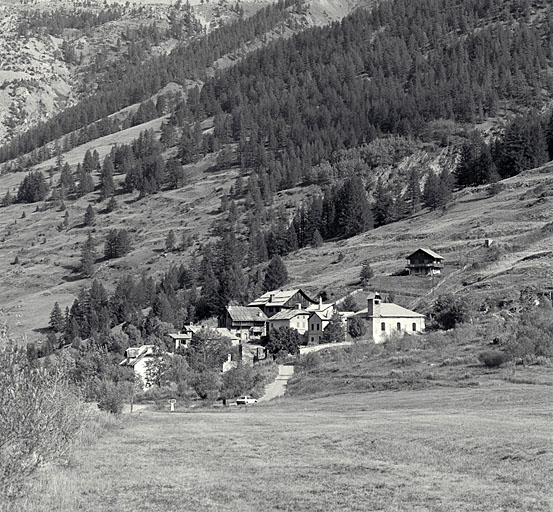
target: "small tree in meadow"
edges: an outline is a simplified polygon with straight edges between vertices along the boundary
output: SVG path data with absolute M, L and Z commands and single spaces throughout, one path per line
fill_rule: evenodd
M 360 272 L 360 279 L 362 284 L 365 285 L 374 277 L 374 272 L 370 265 L 370 263 L 366 260 L 362 263 L 362 268 Z

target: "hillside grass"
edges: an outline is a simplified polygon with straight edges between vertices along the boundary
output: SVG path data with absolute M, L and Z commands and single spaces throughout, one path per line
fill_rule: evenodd
M 493 350 L 485 325 L 466 324 L 449 331 L 436 331 L 414 336 L 396 337 L 383 344 L 361 341 L 347 347 L 323 351 L 303 356 L 299 359 L 294 376 L 288 383 L 288 394 L 301 398 L 313 398 L 344 394 L 383 391 L 414 390 L 437 388 L 479 388 L 503 382 L 525 383 L 551 387 L 549 393 L 553 398 L 553 363 L 543 360 L 541 364 L 530 366 L 515 365 L 509 361 L 497 368 L 489 368 L 480 360 L 479 355 Z
M 551 443 L 551 387 L 496 382 L 480 388 L 452 389 L 439 388 L 411 391 L 348 394 L 308 400 L 282 399 L 276 403 L 216 412 L 172 413 L 146 412 L 134 415 L 122 430 L 113 430 L 88 447 L 82 447 L 66 466 L 49 468 L 37 481 L 25 499 L 16 504 L 19 512 L 86 510 L 90 512 L 135 511 L 257 511 L 261 510 L 350 511 L 382 510 L 387 511 L 423 510 L 428 511 L 548 511 L 552 509 L 551 478 L 553 471 L 553 447 Z

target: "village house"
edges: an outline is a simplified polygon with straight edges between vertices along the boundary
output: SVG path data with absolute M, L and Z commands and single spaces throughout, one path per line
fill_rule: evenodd
M 390 336 L 396 334 L 416 334 L 425 330 L 425 316 L 419 313 L 415 312 L 393 303 L 383 303 L 379 293 L 371 293 L 367 299 L 367 308 L 360 311 L 353 315 L 363 318 L 367 325 L 367 331 L 370 339 L 376 343 L 384 342 Z
M 336 310 L 334 304 L 323 304 L 321 300 L 319 304 L 308 307 L 310 314 L 308 323 L 309 327 L 307 334 L 307 344 L 318 344 L 322 341 L 323 332 L 330 323 Z
M 262 310 L 265 315 L 269 318 L 281 311 L 287 309 L 296 309 L 300 305 L 304 309 L 313 304 L 317 304 L 317 302 L 311 298 L 301 289 L 296 289 L 292 290 L 276 290 L 265 293 L 262 296 L 248 304 L 248 307 L 256 307 Z
M 268 318 L 259 307 L 233 306 L 227 306 L 226 311 L 218 318 L 219 327 L 226 328 L 235 336 L 244 341 L 257 341 L 267 334 L 267 324 Z
M 268 321 L 269 325 L 269 329 L 277 329 L 282 327 L 286 327 L 297 330 L 299 334 L 303 336 L 308 331 L 308 320 L 311 314 L 310 312 L 298 306 L 296 309 L 284 309 L 272 316 Z
M 443 267 L 443 257 L 431 249 L 420 248 L 408 256 L 407 257 L 408 262 L 407 269 L 410 275 L 419 275 L 426 276 L 439 275 Z
M 174 347 L 175 351 L 188 348 L 194 334 L 204 329 L 215 333 L 215 335 L 224 337 L 230 339 L 232 346 L 236 346 L 240 344 L 240 338 L 234 334 L 228 329 L 224 327 L 220 327 L 214 328 L 202 325 L 185 325 L 182 329 L 175 333 L 168 333 L 168 335 L 174 342 Z
M 118 364 L 121 366 L 129 366 L 133 368 L 134 373 L 142 379 L 144 389 L 147 389 L 146 378 L 146 373 L 149 362 L 159 357 L 155 345 L 143 345 L 139 347 L 131 347 L 127 348 L 124 354 L 125 359 Z

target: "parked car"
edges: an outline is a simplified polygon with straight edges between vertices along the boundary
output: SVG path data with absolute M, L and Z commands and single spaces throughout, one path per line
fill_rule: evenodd
M 236 404 L 239 405 L 246 405 L 253 404 L 257 403 L 257 399 L 254 398 L 248 395 L 244 395 L 246 396 L 241 396 L 236 399 Z

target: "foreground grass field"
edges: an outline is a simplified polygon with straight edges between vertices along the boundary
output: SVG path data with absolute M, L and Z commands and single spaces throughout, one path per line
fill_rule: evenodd
M 91 446 L 80 449 L 66 466 L 47 469 L 37 479 L 27 498 L 16 505 L 19 511 L 185 511 L 339 510 L 526 511 L 549 511 L 553 509 L 553 419 L 551 386 L 514 384 L 497 381 L 487 383 L 485 388 L 445 389 L 347 394 L 310 400 L 286 399 L 265 405 L 214 412 L 180 413 L 143 412 L 125 420 L 120 430 L 112 430 Z

